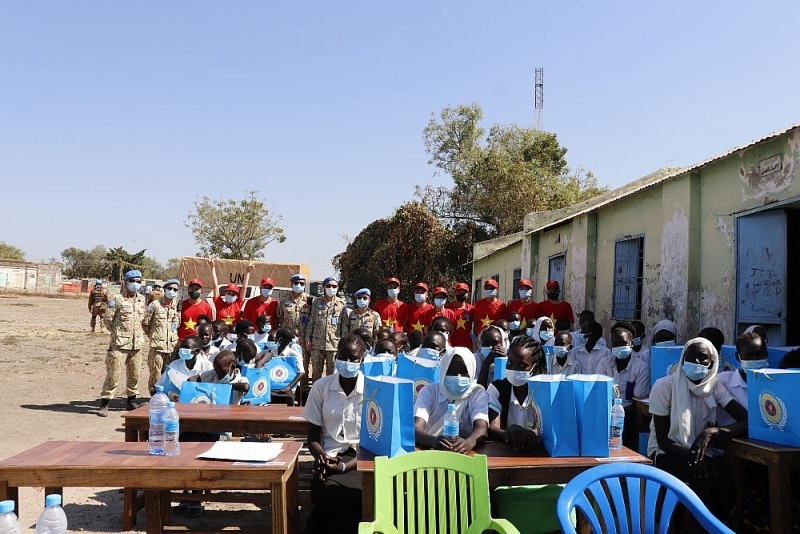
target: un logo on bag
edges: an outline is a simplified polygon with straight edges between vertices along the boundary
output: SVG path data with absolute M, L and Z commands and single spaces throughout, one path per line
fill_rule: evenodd
M 286 368 L 282 366 L 275 366 L 270 372 L 270 378 L 274 381 L 280 383 L 285 381 L 288 376 L 288 372 Z
M 416 400 L 417 397 L 420 391 L 426 386 L 430 384 L 430 382 L 424 379 L 416 379 L 413 384 L 414 392 L 414 399 Z
M 381 408 L 374 400 L 370 400 L 367 405 L 366 413 L 367 417 L 367 429 L 369 438 L 377 441 L 382 433 L 383 425 L 383 417 Z
M 759 407 L 762 418 L 767 427 L 771 429 L 777 429 L 783 432 L 788 416 L 785 404 L 782 400 L 770 392 L 765 390 L 759 396 Z
M 269 390 L 269 381 L 265 377 L 261 377 L 253 384 L 252 391 L 254 397 L 263 397 Z

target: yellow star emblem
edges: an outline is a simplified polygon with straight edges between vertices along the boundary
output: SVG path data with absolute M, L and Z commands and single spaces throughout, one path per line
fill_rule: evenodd
M 414 324 L 412 325 L 414 330 L 423 331 L 423 325 L 418 321 Z
M 492 324 L 492 320 L 490 319 L 488 315 L 483 319 L 481 319 L 481 322 L 484 329 Z
M 390 327 L 391 327 L 395 324 L 396 320 L 390 317 L 385 320 L 384 321 L 384 325 Z
M 527 322 L 525 318 L 521 319 L 520 330 L 524 330 L 526 328 Z
M 231 326 L 234 320 L 234 318 L 232 317 L 226 317 L 222 319 L 224 321 L 226 325 Z
M 457 321 L 457 329 L 461 328 L 466 329 L 466 319 L 462 318 L 458 318 Z
M 184 324 L 187 329 L 194 330 L 195 328 L 196 322 L 191 318 L 190 317 L 189 321 L 184 322 Z

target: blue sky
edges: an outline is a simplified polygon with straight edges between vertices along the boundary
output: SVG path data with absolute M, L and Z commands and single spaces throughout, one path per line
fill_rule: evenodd
M 284 220 L 287 242 L 266 247 L 266 260 L 308 263 L 315 279 L 332 273 L 330 261 L 363 227 L 412 198 L 415 184 L 449 185 L 447 176 L 435 176 L 424 149 L 421 132 L 432 114 L 447 106 L 477 102 L 483 107 L 487 123 L 533 124 L 534 68 L 544 67 L 544 125 L 567 147 L 569 164 L 593 171 L 601 184 L 616 187 L 664 166 L 686 166 L 800 121 L 798 52 L 799 2 L 454 2 L 280 2 L 274 1 L 200 2 L 0 2 L 0 239 L 25 250 L 30 261 L 57 257 L 65 247 L 122 246 L 132 252 L 144 248 L 160 262 L 198 250 L 184 222 L 198 196 L 238 198 L 254 188 Z

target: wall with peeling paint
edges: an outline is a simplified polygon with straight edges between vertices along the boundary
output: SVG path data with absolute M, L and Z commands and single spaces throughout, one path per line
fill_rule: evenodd
M 544 287 L 548 279 L 549 267 L 549 258 L 561 254 L 565 254 L 566 265 L 565 282 L 562 288 L 562 299 L 571 302 L 572 285 L 569 279 L 569 273 L 573 270 L 571 266 L 573 251 L 572 224 L 568 223 L 535 235 L 538 239 L 538 266 L 536 280 L 532 279 L 534 286 L 534 296 L 537 300 L 541 301 L 546 299 Z
M 499 298 L 506 302 L 513 299 L 513 273 L 514 269 L 521 268 L 521 261 L 523 245 L 521 241 L 517 241 L 516 243 L 501 249 L 486 257 L 478 260 L 473 263 L 473 281 L 471 285 L 474 290 L 474 281 L 480 278 L 484 280 L 498 274 L 500 275 L 498 294 Z M 482 298 L 482 295 L 473 295 L 477 299 Z

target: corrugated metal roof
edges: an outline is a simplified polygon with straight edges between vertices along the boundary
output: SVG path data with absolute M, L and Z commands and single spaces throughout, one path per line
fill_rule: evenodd
M 473 251 L 476 246 L 482 246 L 489 249 L 489 251 L 481 256 L 473 259 L 463 265 L 468 265 L 470 264 L 488 257 L 501 250 L 503 250 L 521 241 L 523 237 L 523 232 L 518 232 L 516 233 L 476 243 L 473 246 Z M 496 246 L 492 246 L 492 242 L 496 242 Z
M 543 231 L 552 227 L 558 226 L 576 217 L 590 212 L 615 202 L 646 189 L 674 178 L 697 170 L 712 163 L 758 144 L 785 134 L 800 127 L 800 123 L 795 123 L 787 128 L 777 131 L 743 145 L 736 147 L 725 152 L 685 168 L 665 168 L 604 194 L 564 209 L 561 217 L 556 218 L 525 232 L 526 235 Z M 579 209 L 575 210 L 576 205 Z

